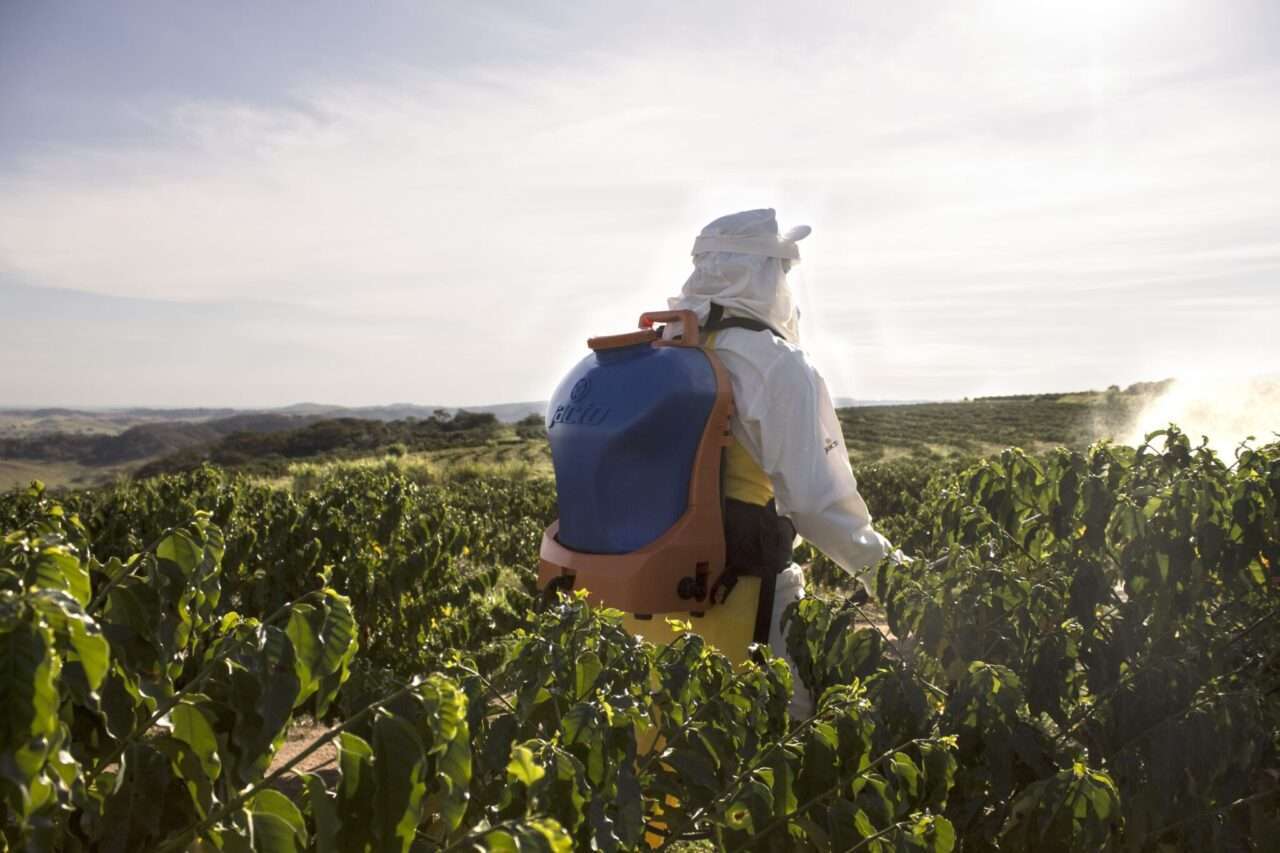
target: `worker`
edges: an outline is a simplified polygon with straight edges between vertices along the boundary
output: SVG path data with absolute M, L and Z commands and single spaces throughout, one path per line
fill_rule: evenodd
M 732 585 L 735 573 L 762 576 L 759 619 L 769 618 L 768 641 L 773 653 L 790 662 L 795 690 L 789 713 L 798 720 L 812 715 L 813 703 L 788 655 L 781 623 L 786 608 L 804 595 L 803 572 L 791 559 L 797 533 L 851 575 L 864 592 L 873 568 L 886 557 L 905 560 L 873 526 L 869 511 L 858 490 L 838 418 L 824 380 L 800 345 L 800 314 L 785 275 L 799 260 L 798 242 L 812 231 L 804 225 L 780 234 L 773 208 L 734 213 L 714 220 L 701 231 L 692 249 L 694 269 L 678 297 L 669 300 L 670 309 L 694 311 L 708 346 L 713 348 L 730 377 L 735 408 L 731 423 L 733 441 L 724 455 L 724 485 L 728 583 Z M 679 323 L 668 325 L 665 334 L 673 337 L 683 332 Z

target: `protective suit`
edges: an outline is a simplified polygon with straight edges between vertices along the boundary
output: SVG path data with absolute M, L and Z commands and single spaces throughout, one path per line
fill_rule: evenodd
M 735 404 L 731 428 L 736 443 L 726 455 L 725 496 L 757 506 L 772 500 L 778 515 L 790 521 L 795 531 L 865 585 L 868 570 L 894 551 L 888 541 L 872 527 L 871 515 L 858 491 L 838 419 L 825 382 L 800 347 L 799 316 L 785 273 L 800 259 L 797 243 L 811 232 L 805 225 L 780 235 L 773 209 L 740 212 L 713 221 L 702 230 L 693 247 L 694 270 L 677 298 L 669 299 L 669 308 L 694 310 L 701 325 L 739 317 L 768 329 L 721 328 L 707 337 L 730 377 Z M 768 636 L 773 653 L 787 658 L 780 620 L 788 604 L 804 596 L 803 573 L 793 562 L 778 574 Z M 812 702 L 792 665 L 796 688 L 791 714 L 800 719 L 812 714 Z M 665 332 L 672 337 L 682 331 L 676 323 Z

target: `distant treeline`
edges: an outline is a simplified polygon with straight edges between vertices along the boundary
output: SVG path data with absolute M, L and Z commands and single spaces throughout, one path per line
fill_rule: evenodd
M 73 462 L 93 466 L 115 465 L 145 459 L 195 446 L 208 444 L 235 433 L 265 433 L 299 428 L 315 421 L 315 417 L 301 417 L 277 414 L 244 414 L 201 422 L 178 421 L 143 424 L 132 427 L 117 435 L 90 435 L 56 432 L 16 438 L 0 439 L 0 458 L 33 460 L 53 462 Z
M 137 471 L 137 477 L 188 470 L 208 461 L 229 468 L 247 468 L 263 472 L 281 471 L 288 462 L 321 457 L 328 459 L 355 458 L 383 452 L 401 453 L 443 449 L 448 447 L 481 444 L 495 436 L 501 425 L 495 414 L 460 410 L 450 415 L 442 413 L 432 418 L 383 421 L 354 418 L 323 419 L 298 428 L 267 432 L 235 432 L 209 444 L 183 449 L 148 464 Z
M 497 432 L 501 423 L 493 413 L 453 412 L 438 411 L 435 416 L 394 421 L 271 414 L 241 415 L 198 423 L 172 422 L 139 425 L 113 436 L 58 433 L 0 440 L 0 458 L 56 462 L 73 462 L 90 466 L 108 466 L 154 459 L 138 472 L 140 476 L 191 469 L 208 460 L 227 467 L 277 468 L 288 461 L 316 457 L 353 457 L 391 449 L 403 452 L 439 449 L 455 445 L 483 443 Z M 521 436 L 541 426 L 541 417 L 534 416 L 516 426 Z
M 1149 397 L 1163 394 L 1174 383 L 1173 378 L 1158 381 L 1134 383 L 1122 389 L 1117 385 L 1111 385 L 1106 389 L 1105 394 Z M 1095 391 L 1063 392 L 985 396 L 973 398 L 973 401 L 1052 401 L 1070 397 L 1104 393 Z

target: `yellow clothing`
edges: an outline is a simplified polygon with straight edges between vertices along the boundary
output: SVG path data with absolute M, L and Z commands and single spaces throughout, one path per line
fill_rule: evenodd
M 725 450 L 723 462 L 723 493 L 725 497 L 758 506 L 766 506 L 774 497 L 771 481 L 764 471 L 734 437 Z
M 622 627 L 656 645 L 663 646 L 673 641 L 678 635 L 666 620 L 670 618 L 691 623 L 693 630 L 709 644 L 717 648 L 737 666 L 747 660 L 747 650 L 753 639 L 761 578 L 744 576 L 739 578 L 732 592 L 724 603 L 713 606 L 701 617 L 686 613 L 655 614 L 648 620 L 636 619 L 633 614 L 625 614 Z
M 723 493 L 725 497 L 758 506 L 767 505 L 774 497 L 772 484 L 768 476 L 755 459 L 754 460 L 734 437 L 725 451 L 723 462 Z M 707 336 L 706 345 L 714 350 L 718 332 L 712 332 Z

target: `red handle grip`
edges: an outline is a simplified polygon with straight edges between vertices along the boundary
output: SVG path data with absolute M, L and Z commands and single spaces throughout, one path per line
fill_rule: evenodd
M 691 310 L 684 309 L 673 311 L 644 312 L 640 317 L 639 326 L 643 329 L 651 329 L 656 322 L 680 322 L 682 326 L 682 334 L 680 340 L 666 340 L 658 342 L 665 345 L 691 347 L 699 347 L 699 331 L 696 313 Z

